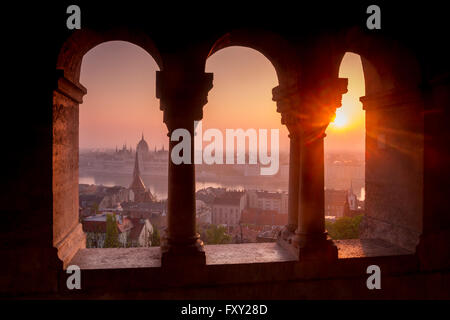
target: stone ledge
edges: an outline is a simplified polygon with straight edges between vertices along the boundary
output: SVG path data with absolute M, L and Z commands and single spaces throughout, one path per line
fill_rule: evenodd
M 69 264 L 79 266 L 81 270 L 98 269 L 110 269 L 133 268 L 140 268 L 161 267 L 161 255 L 159 247 L 152 247 L 148 248 L 94 248 L 82 249 L 77 252 Z
M 161 267 L 161 253 L 159 247 L 152 247 L 148 248 L 108 248 L 82 249 L 77 252 L 69 264 L 77 265 L 82 269 L 111 269 L 134 268 L 157 268 Z M 216 245 L 205 245 L 206 261 L 206 266 L 221 265 L 231 265 L 265 263 L 290 262 L 298 262 L 294 256 L 275 242 L 273 243 L 259 243 Z M 379 239 L 351 239 L 347 240 L 333 240 L 338 248 L 338 259 L 361 258 L 390 256 L 407 255 L 411 255 L 414 253 Z
M 206 265 L 240 264 L 259 263 L 281 262 L 290 261 L 296 261 L 296 258 L 283 248 L 276 243 L 249 243 L 247 244 L 209 245 L 205 245 L 206 261 Z
M 381 239 L 350 239 L 348 240 L 334 240 L 335 245 L 338 247 L 338 259 L 354 258 L 375 257 L 387 256 L 410 255 L 415 253 L 394 245 L 388 242 Z
M 376 240 L 362 240 L 356 239 L 337 241 L 339 259 L 325 262 L 321 260 L 298 261 L 277 243 L 260 243 L 225 245 L 205 245 L 206 265 L 192 265 L 180 263 L 173 266 L 161 266 L 160 247 L 141 248 L 81 249 L 69 263 L 78 265 L 81 269 L 81 284 L 82 290 L 75 293 L 62 286 L 60 293 L 65 297 L 87 297 L 91 295 L 102 297 L 105 293 L 113 296 L 124 293 L 143 292 L 155 294 L 161 298 L 161 292 L 169 293 L 175 290 L 190 290 L 194 288 L 214 287 L 218 290 L 232 286 L 256 286 L 266 284 L 282 286 L 287 283 L 294 282 L 303 284 L 311 282 L 352 280 L 350 282 L 362 283 L 365 289 L 366 270 L 369 265 L 379 265 L 384 277 L 410 274 L 418 271 L 417 257 L 382 241 Z M 61 269 L 59 275 L 59 282 L 65 285 L 68 275 Z

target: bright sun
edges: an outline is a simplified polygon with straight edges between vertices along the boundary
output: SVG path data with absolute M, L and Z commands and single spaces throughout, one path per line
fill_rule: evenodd
M 332 123 L 334 127 L 341 128 L 348 124 L 348 119 L 346 115 L 342 112 L 339 111 L 342 111 L 338 109 L 336 112 L 336 116 L 333 122 Z

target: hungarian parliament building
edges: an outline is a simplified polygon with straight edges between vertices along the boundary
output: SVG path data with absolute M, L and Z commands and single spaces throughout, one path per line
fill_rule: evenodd
M 143 135 L 140 141 L 139 141 L 135 150 L 125 145 L 120 149 L 116 147 L 115 151 L 106 152 L 96 151 L 80 152 L 79 161 L 79 171 L 80 175 L 108 174 L 131 175 L 134 169 L 136 151 L 139 164 L 140 171 L 142 175 L 155 176 L 168 176 L 168 152 L 163 146 L 158 150 L 155 148 L 151 151 Z

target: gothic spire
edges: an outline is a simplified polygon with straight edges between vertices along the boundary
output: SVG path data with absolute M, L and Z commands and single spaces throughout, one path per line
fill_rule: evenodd
M 135 164 L 133 174 L 133 178 L 132 182 L 130 186 L 130 190 L 131 188 L 135 194 L 138 194 L 140 192 L 145 192 L 145 186 L 140 176 L 139 161 L 138 155 L 138 151 L 136 150 L 135 160 Z
M 133 173 L 133 177 L 140 176 L 139 163 L 138 156 L 138 152 L 136 149 L 135 160 L 135 164 Z

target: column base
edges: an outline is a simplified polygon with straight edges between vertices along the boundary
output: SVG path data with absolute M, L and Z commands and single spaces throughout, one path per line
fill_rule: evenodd
M 287 225 L 283 227 L 283 228 L 279 233 L 278 235 L 277 242 L 280 246 L 287 250 L 291 252 L 295 252 L 293 243 L 295 238 L 295 231 L 297 226 L 291 225 Z
M 162 267 L 178 267 L 182 268 L 188 266 L 202 266 L 206 265 L 206 257 L 203 245 L 203 241 L 198 238 L 191 244 L 176 244 L 170 243 L 170 240 L 164 239 L 161 246 L 161 263 Z
M 296 232 L 289 237 L 287 241 L 289 244 L 289 250 L 301 261 L 319 260 L 323 260 L 330 261 L 338 259 L 338 250 L 336 246 L 332 240 L 328 237 L 326 232 L 318 234 L 305 234 Z
M 63 263 L 63 267 L 65 270 L 73 257 L 78 251 L 80 249 L 86 248 L 86 236 L 82 228 L 82 224 L 78 223 L 62 240 L 54 245 L 58 251 L 58 256 Z

